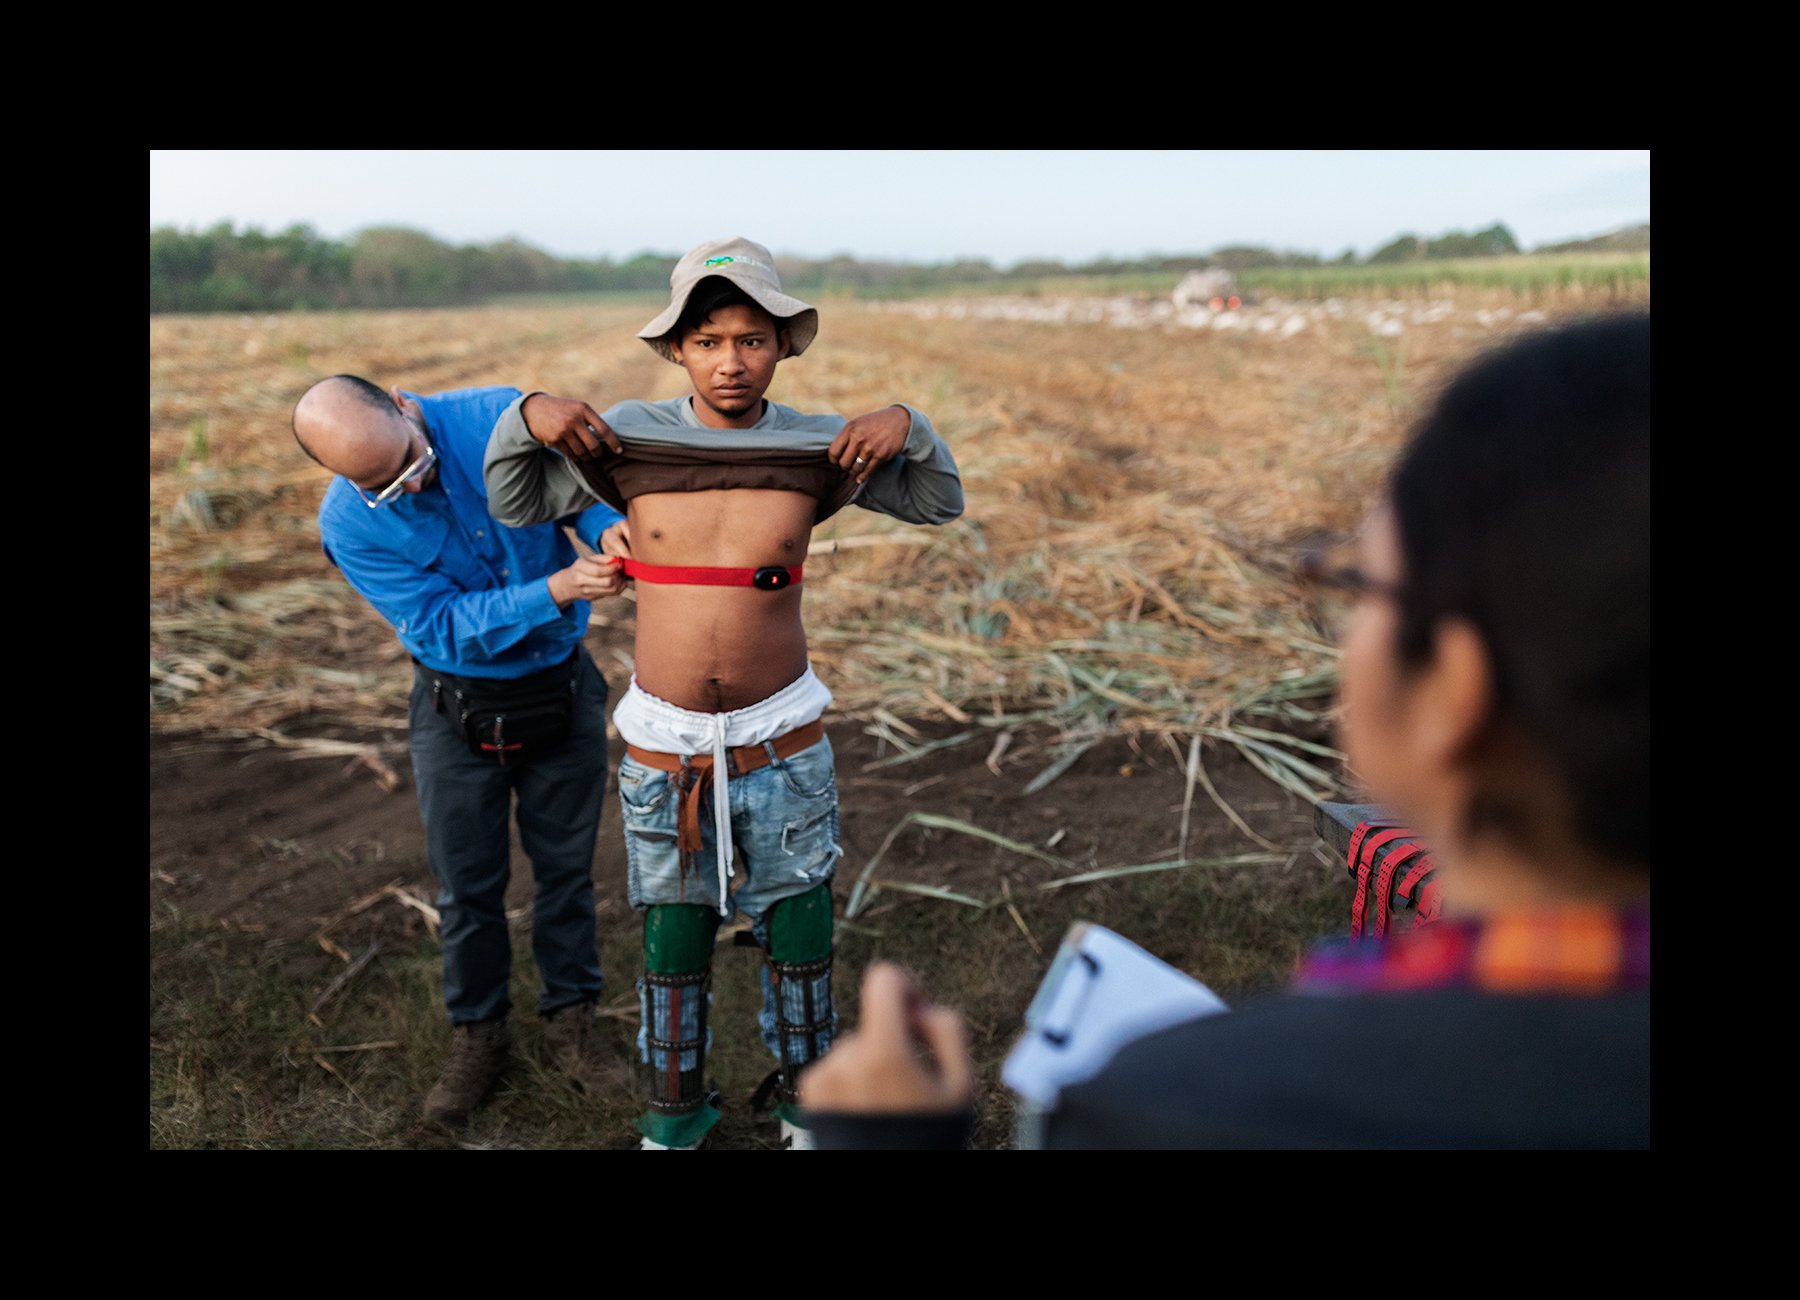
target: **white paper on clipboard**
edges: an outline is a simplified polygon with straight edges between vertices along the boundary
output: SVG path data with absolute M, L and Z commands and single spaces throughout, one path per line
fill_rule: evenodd
M 1124 1044 L 1179 1023 L 1229 1010 L 1209 988 L 1103 926 L 1082 922 L 1071 927 L 1025 1016 L 1026 1030 L 1004 1063 L 1002 1079 L 1010 1089 L 1038 1107 L 1052 1107 L 1063 1088 L 1095 1076 Z

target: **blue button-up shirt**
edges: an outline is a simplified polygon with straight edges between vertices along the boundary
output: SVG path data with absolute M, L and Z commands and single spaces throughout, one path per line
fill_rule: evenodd
M 418 397 L 430 440 L 437 451 L 436 478 L 430 486 L 371 510 L 353 484 L 339 475 L 329 485 L 320 508 L 321 539 L 327 555 L 356 590 L 393 626 L 406 650 L 430 669 L 475 677 L 514 678 L 554 665 L 569 656 L 587 628 L 591 605 L 583 600 L 560 610 L 549 594 L 548 576 L 574 562 L 577 553 L 560 525 L 571 524 L 579 537 L 597 547 L 600 534 L 622 516 L 602 503 L 557 521 L 518 529 L 497 523 L 489 514 L 482 470 L 484 452 L 496 419 L 520 393 L 513 387 L 489 387 Z

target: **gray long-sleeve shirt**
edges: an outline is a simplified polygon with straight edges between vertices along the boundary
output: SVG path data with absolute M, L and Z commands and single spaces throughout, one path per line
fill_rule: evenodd
M 515 528 L 553 520 L 590 507 L 601 499 L 572 463 L 531 436 L 521 411 L 529 394 L 511 403 L 499 417 L 488 443 L 483 469 L 492 516 Z M 847 422 L 841 415 L 806 415 L 780 403 L 768 402 L 762 417 L 748 429 L 716 429 L 701 425 L 687 396 L 660 402 L 625 401 L 608 408 L 601 417 L 626 442 L 677 446 L 824 452 Z M 951 452 L 923 413 L 902 403 L 912 420 L 902 453 L 873 472 L 853 499 L 854 504 L 911 523 L 944 524 L 960 516 L 964 505 L 960 476 Z

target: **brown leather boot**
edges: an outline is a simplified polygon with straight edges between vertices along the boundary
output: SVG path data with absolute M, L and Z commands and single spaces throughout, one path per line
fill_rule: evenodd
M 607 1035 L 596 1019 L 592 1002 L 582 1002 L 559 1008 L 546 1017 L 542 1039 L 542 1053 L 550 1065 L 563 1073 L 585 1091 L 630 1087 L 633 1081 L 630 1066 L 607 1041 Z
M 504 1069 L 510 1045 L 510 1032 L 505 1019 L 453 1025 L 450 1057 L 443 1074 L 432 1088 L 424 1102 L 423 1115 L 425 1121 L 444 1124 L 458 1124 L 464 1121 L 490 1090 Z

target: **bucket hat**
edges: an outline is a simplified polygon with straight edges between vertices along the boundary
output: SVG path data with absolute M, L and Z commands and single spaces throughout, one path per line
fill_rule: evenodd
M 741 237 L 705 242 L 682 257 L 671 273 L 671 305 L 637 333 L 655 352 L 672 362 L 676 362 L 671 335 L 695 286 L 703 279 L 717 275 L 735 284 L 790 331 L 790 356 L 800 355 L 817 335 L 818 311 L 810 305 L 782 292 L 772 256 L 766 247 Z

